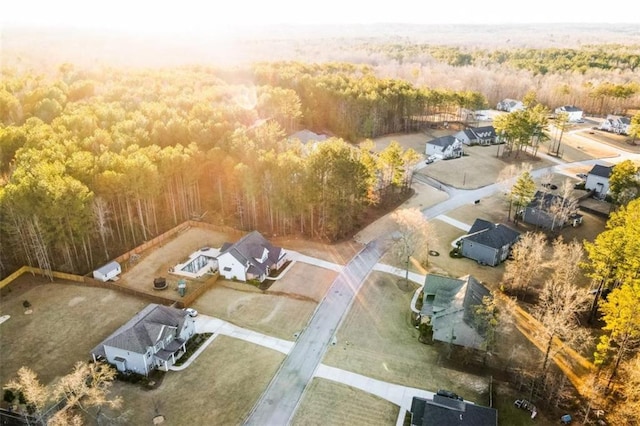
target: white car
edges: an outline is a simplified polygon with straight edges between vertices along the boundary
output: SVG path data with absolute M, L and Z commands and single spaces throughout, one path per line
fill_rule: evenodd
M 185 308 L 184 311 L 191 317 L 196 317 L 198 315 L 198 311 L 192 308 Z

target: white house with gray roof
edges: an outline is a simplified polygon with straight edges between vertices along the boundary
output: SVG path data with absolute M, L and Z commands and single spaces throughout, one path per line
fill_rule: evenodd
M 474 127 L 463 130 L 453 135 L 464 144 L 467 145 L 489 145 L 497 143 L 497 135 L 494 127 L 490 125 L 488 126 Z
M 477 219 L 474 223 L 466 236 L 461 239 L 461 252 L 463 256 L 477 261 L 478 263 L 492 266 L 496 266 L 507 259 L 511 251 L 511 247 L 519 240 L 520 233 L 502 224 L 495 224 L 482 219 Z
M 235 243 L 225 243 L 221 248 L 218 257 L 218 263 L 220 274 L 227 279 L 236 279 L 241 281 L 256 280 L 263 282 L 271 271 L 280 269 L 286 262 L 286 251 L 282 248 L 274 246 L 268 241 L 257 231 L 253 231 L 243 237 Z
M 562 113 L 566 113 L 568 117 L 568 122 L 577 122 L 583 119 L 583 110 L 573 105 L 565 105 L 555 109 L 556 114 Z
M 461 157 L 464 153 L 462 141 L 455 137 L 456 136 L 443 136 L 426 142 L 425 152 L 428 157 L 433 155 L 441 159 L 449 159 Z
M 609 193 L 609 180 L 614 166 L 607 166 L 596 164 L 588 173 L 585 182 L 585 190 L 593 190 L 598 197 L 603 198 Z
M 186 311 L 179 309 L 151 303 L 91 351 L 94 360 L 104 359 L 122 372 L 132 372 L 145 375 L 155 369 L 167 370 L 183 355 L 186 348 L 186 343 L 195 333 L 195 321 Z
M 501 101 L 497 103 L 496 109 L 500 111 L 511 112 L 523 110 L 525 109 L 525 104 L 521 101 L 508 98 L 506 98 Z
M 423 288 L 423 305 L 420 313 L 423 322 L 431 325 L 433 333 L 433 340 L 449 343 L 471 348 L 481 349 L 484 343 L 484 328 L 475 316 L 476 306 L 482 305 L 484 297 L 491 297 L 489 290 L 472 276 L 468 275 L 458 279 L 434 274 L 427 274 Z

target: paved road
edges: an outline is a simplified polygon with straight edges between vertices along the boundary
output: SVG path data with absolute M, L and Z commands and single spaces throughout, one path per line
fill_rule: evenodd
M 360 287 L 385 250 L 383 243 L 372 241 L 347 264 L 331 286 L 304 330 L 297 339 L 296 343 L 245 422 L 246 425 L 287 425 L 291 421 L 307 385 L 311 380 L 344 315 L 350 307 Z

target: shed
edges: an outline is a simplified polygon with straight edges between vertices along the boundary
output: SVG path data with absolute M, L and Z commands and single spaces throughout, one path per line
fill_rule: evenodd
M 120 264 L 116 261 L 113 261 L 93 271 L 93 278 L 105 282 L 111 280 L 116 280 L 118 275 L 122 272 Z

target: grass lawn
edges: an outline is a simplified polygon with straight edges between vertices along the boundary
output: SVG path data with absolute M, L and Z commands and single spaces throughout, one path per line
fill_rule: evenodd
M 285 357 L 278 352 L 225 336 L 218 336 L 210 346 L 185 370 L 168 372 L 160 386 L 153 390 L 144 390 L 137 386 L 122 382 L 115 382 L 112 394 L 123 396 L 124 408 L 130 410 L 128 424 L 136 425 L 151 424 L 153 417 L 157 414 L 163 415 L 168 425 L 241 425 L 268 384 Z
M 80 285 L 52 283 L 38 276 L 25 274 L 3 289 L 0 301 L 0 315 L 11 315 L 10 319 L 0 324 L 0 384 L 4 385 L 8 380 L 12 379 L 21 366 L 26 366 L 36 372 L 41 382 L 45 384 L 52 382 L 56 378 L 69 373 L 77 361 L 87 361 L 91 359 L 90 351 L 98 344 L 145 306 L 148 302 L 121 293 L 117 291 L 86 287 Z M 22 304 L 25 299 L 31 303 L 32 313 L 27 315 Z
M 343 384 L 315 377 L 307 389 L 292 421 L 292 425 L 316 426 L 333 425 L 390 425 L 395 424 L 399 407 L 391 402 Z
M 439 354 L 435 346 L 424 345 L 418 341 L 418 331 L 410 323 L 409 305 L 413 292 L 402 292 L 397 285 L 398 279 L 388 274 L 374 272 L 369 276 L 340 327 L 337 334 L 338 341 L 335 346 L 330 347 L 323 361 L 325 364 L 390 382 L 434 391 L 441 388 L 452 390 L 466 399 L 480 403 L 484 402 L 484 394 L 488 388 L 484 378 L 451 369 L 443 368 L 439 364 Z

